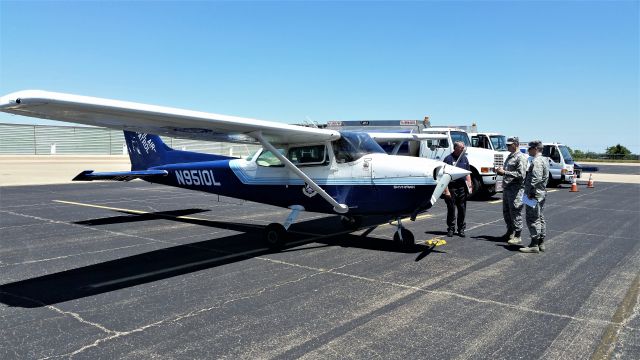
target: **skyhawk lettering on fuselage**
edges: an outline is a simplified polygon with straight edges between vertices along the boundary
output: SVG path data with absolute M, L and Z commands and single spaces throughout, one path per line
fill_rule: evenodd
M 221 183 L 216 181 L 213 174 L 213 170 L 176 170 L 175 172 L 177 181 L 179 185 L 194 185 L 221 186 Z

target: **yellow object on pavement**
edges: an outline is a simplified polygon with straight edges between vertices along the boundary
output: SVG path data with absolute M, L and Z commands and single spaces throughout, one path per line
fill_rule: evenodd
M 435 247 L 445 245 L 447 244 L 446 240 L 442 239 L 432 239 L 430 240 L 426 240 L 425 243 L 426 245 Z

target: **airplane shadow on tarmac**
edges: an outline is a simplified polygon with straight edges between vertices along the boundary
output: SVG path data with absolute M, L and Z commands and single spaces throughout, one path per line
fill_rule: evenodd
M 76 222 L 83 225 L 92 226 L 129 223 L 151 220 L 165 219 L 240 232 L 234 235 L 160 249 L 105 262 L 6 284 L 0 286 L 0 302 L 9 306 L 29 308 L 40 307 L 95 295 L 173 277 L 244 260 L 273 252 L 265 247 L 262 237 L 264 226 L 186 217 L 176 217 L 207 211 L 200 209 L 186 209 L 175 211 L 136 214 L 123 210 L 119 211 L 128 215 L 94 219 Z M 339 217 L 331 216 L 324 218 L 297 222 L 290 229 L 291 237 L 281 252 L 302 251 L 318 247 L 339 246 L 392 252 L 419 253 L 417 261 L 432 252 L 440 252 L 427 245 L 416 245 L 408 249 L 400 249 L 391 240 L 368 237 L 370 230 L 365 231 L 362 235 L 352 234 L 355 230 L 347 230 L 336 233 L 327 233 L 327 230 L 341 229 Z M 386 223 L 387 219 L 367 218 L 361 229 L 365 229 Z M 309 248 L 295 248 L 312 242 L 324 244 Z

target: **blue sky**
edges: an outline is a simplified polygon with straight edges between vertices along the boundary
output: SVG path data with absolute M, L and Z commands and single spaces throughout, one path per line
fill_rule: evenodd
M 0 94 L 31 88 L 110 98 L 291 123 L 309 118 L 315 121 L 366 119 L 421 119 L 427 114 L 435 125 L 477 123 L 480 130 L 500 132 L 522 138 L 563 142 L 575 149 L 598 151 L 619 143 L 640 154 L 640 1 L 521 1 L 307 2 L 150 2 L 50 2 L 0 1 Z M 0 114 L 0 122 L 35 123 L 34 119 Z

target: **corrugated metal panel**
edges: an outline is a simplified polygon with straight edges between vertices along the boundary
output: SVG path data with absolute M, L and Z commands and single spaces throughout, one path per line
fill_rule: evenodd
M 36 154 L 51 154 L 53 145 L 55 144 L 55 154 L 83 154 L 106 155 L 110 154 L 110 130 L 102 128 L 76 127 L 54 126 L 36 126 Z
M 50 154 L 52 153 L 51 148 L 55 143 L 55 153 L 58 154 L 72 153 L 69 143 L 73 139 L 74 133 L 74 127 L 68 127 L 42 126 L 36 126 L 36 154 L 41 155 Z
M 125 147 L 123 151 L 123 146 L 125 146 L 125 142 L 123 132 L 119 130 L 109 130 L 110 138 L 110 155 L 127 155 L 127 151 Z
M 35 145 L 34 126 L 24 125 L 0 124 L 0 154 L 31 155 L 35 155 Z
M 75 130 L 74 139 L 70 145 L 74 148 L 69 153 L 92 154 L 110 154 L 111 151 L 110 146 L 110 130 L 106 129 L 76 127 Z

